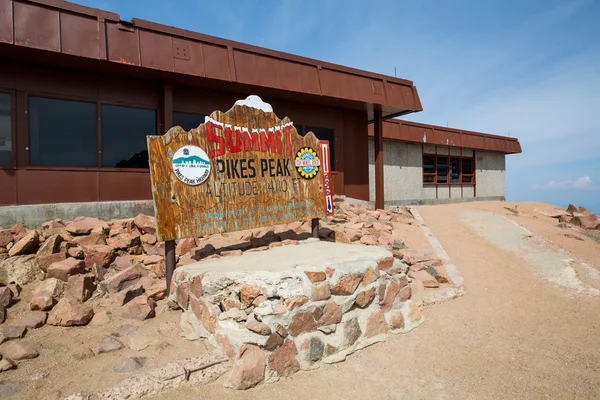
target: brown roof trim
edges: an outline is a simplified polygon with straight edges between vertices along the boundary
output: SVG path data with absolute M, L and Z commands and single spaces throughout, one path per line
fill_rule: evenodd
M 503 136 L 432 125 L 397 119 L 384 120 L 383 127 L 383 138 L 417 143 L 424 143 L 438 145 L 504 152 L 506 154 L 513 154 L 522 152 L 520 144 L 517 138 Z M 369 124 L 369 136 L 373 136 L 373 125 Z
M 0 25 L 5 27 L 0 33 L 0 41 L 24 48 L 30 48 L 145 68 L 199 78 L 305 94 L 312 97 L 311 102 L 321 103 L 320 97 L 353 102 L 353 107 L 371 113 L 375 106 L 381 106 L 386 117 L 420 111 L 422 107 L 417 91 L 412 81 L 370 72 L 237 42 L 135 18 L 130 22 L 121 21 L 118 14 L 83 6 L 60 0 L 15 0 L 0 8 Z M 41 28 L 45 35 L 39 34 Z

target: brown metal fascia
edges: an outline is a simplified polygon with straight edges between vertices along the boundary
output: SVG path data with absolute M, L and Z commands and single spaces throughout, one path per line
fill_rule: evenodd
M 118 14 L 98 9 L 85 6 L 61 0 L 21 0 L 21 2 L 38 4 L 44 6 L 57 9 L 85 15 L 95 17 L 102 18 L 113 21 L 119 21 L 120 17 Z

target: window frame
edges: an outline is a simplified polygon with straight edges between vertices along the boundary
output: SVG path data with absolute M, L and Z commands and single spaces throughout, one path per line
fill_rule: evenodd
M 443 154 L 435 154 L 422 151 L 422 182 L 423 186 L 439 185 L 448 186 L 473 186 L 476 184 L 475 163 L 475 155 L 473 152 L 473 156 L 462 156 L 462 148 L 460 148 L 460 155 Z M 446 182 L 438 182 L 438 167 L 438 158 L 445 158 L 447 163 Z M 451 159 L 459 159 L 459 182 L 451 182 Z M 463 159 L 471 159 L 472 163 L 472 169 L 473 173 L 469 174 L 464 174 L 462 169 Z M 425 157 L 433 157 L 433 173 L 425 173 Z M 472 178 L 470 182 L 464 182 L 463 176 Z M 433 181 L 426 181 L 426 177 L 433 177 Z
M 116 168 L 102 167 L 102 106 L 107 105 L 136 108 L 155 111 L 155 116 L 156 132 L 160 134 L 161 119 L 160 108 L 138 103 L 115 101 L 109 101 L 92 98 L 77 96 L 52 93 L 33 91 L 24 91 L 25 112 L 24 125 L 25 133 L 25 146 L 27 149 L 25 153 L 23 169 L 35 171 L 35 170 L 76 171 L 117 172 L 138 172 L 145 173 L 149 172 L 149 168 Z M 30 97 L 40 97 L 50 99 L 91 103 L 96 105 L 96 124 L 97 154 L 95 167 L 78 167 L 74 166 L 70 167 L 60 166 L 38 166 L 30 164 L 29 149 L 31 144 L 30 137 Z M 15 116 L 15 100 L 13 96 L 13 119 Z M 16 134 L 14 123 L 12 127 L 13 133 L 13 139 Z M 15 155 L 13 149 L 13 164 L 16 164 Z
M 16 107 L 17 104 L 16 99 L 16 90 L 0 88 L 0 93 L 7 94 L 11 95 L 11 111 L 10 115 L 11 119 L 11 165 L 0 166 L 0 170 L 17 170 L 17 145 L 16 141 L 17 137 L 16 130 L 16 118 L 17 120 Z

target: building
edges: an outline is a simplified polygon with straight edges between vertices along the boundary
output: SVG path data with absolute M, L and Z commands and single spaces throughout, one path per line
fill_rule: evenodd
M 519 142 L 515 139 L 415 124 L 391 118 L 423 110 L 417 90 L 411 81 L 363 71 L 218 38 L 137 19 L 121 22 L 119 15 L 58 0 L 0 0 L 0 205 L 16 205 L 145 200 L 151 199 L 149 172 L 147 168 L 146 135 L 163 133 L 174 124 L 188 129 L 195 127 L 213 110 L 226 111 L 237 100 L 255 93 L 271 104 L 278 115 L 291 117 L 301 134 L 312 130 L 319 138 L 331 140 L 335 193 L 365 200 L 374 199 L 380 208 L 385 200 L 392 203 L 447 198 L 466 197 L 479 198 L 504 198 L 504 154 L 520 152 Z M 459 180 L 456 184 L 456 157 L 461 157 Z M 369 142 L 373 144 L 372 165 L 369 169 Z M 449 152 L 446 168 L 440 156 L 443 151 Z M 444 167 L 449 177 L 443 183 Z

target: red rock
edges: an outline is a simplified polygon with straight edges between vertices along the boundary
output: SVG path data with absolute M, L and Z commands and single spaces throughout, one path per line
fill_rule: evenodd
M 382 310 L 386 312 L 390 310 L 393 304 L 396 297 L 400 291 L 400 284 L 392 280 L 387 286 L 384 297 L 382 301 L 380 301 L 380 306 Z
M 19 321 L 19 326 L 24 326 L 29 329 L 36 329 L 41 327 L 45 325 L 47 318 L 47 313 L 42 311 L 34 311 L 29 313 Z
M 116 250 L 126 250 L 133 247 L 140 246 L 141 244 L 141 240 L 140 235 L 133 233 L 123 233 L 111 238 L 107 239 L 107 244 Z
M 409 270 L 415 272 L 423 270 L 426 270 L 428 267 L 428 262 L 419 262 L 421 263 L 416 263 L 412 265 L 409 266 Z
M 176 247 L 176 255 L 182 255 L 190 253 L 190 251 L 196 247 L 196 242 L 194 238 L 184 238 L 179 240 Z
M 32 252 L 36 247 L 39 243 L 39 233 L 34 230 L 29 232 L 25 235 L 12 246 L 8 252 L 8 255 L 11 257 L 18 255 L 27 254 Z
M 377 245 L 377 240 L 375 236 L 371 235 L 365 235 L 360 238 L 360 243 L 366 245 Z
M 12 360 L 20 360 L 31 359 L 35 358 L 39 356 L 39 352 L 30 344 L 22 341 L 11 341 L 4 346 L 2 350 L 3 356 L 8 358 Z
M 293 336 L 297 336 L 301 334 L 301 333 L 312 332 L 316 330 L 317 326 L 316 322 L 312 313 L 308 312 L 302 312 L 295 315 L 292 320 L 288 328 L 289 333 Z
M 69 257 L 71 257 L 79 259 L 83 259 L 85 258 L 85 254 L 84 250 L 80 247 L 71 247 L 67 249 L 67 253 Z
M 273 242 L 268 245 L 269 249 L 270 248 L 282 247 L 283 245 L 283 243 L 281 242 Z
M 150 298 L 145 295 L 141 295 L 136 297 L 132 300 L 126 303 L 123 307 L 123 312 L 122 317 L 129 319 L 136 319 L 142 321 L 151 318 L 155 317 L 155 311 L 156 303 Z
M 273 351 L 283 343 L 283 339 L 280 335 L 276 333 L 272 333 L 267 340 L 264 346 L 266 350 Z
M 349 241 L 352 242 L 356 241 L 361 239 L 362 235 L 360 229 L 350 229 L 346 228 L 345 231 L 345 233 Z
M 288 310 L 292 310 L 305 304 L 309 301 L 308 297 L 304 296 L 293 296 L 287 299 L 287 306 Z
M 66 228 L 62 220 L 58 219 L 55 219 L 42 223 L 42 233 L 44 237 L 49 237 L 53 235 L 57 234 L 61 235 L 63 239 L 69 241 L 72 239 L 71 235 L 67 232 Z
M 7 247 L 9 243 L 13 242 L 13 236 L 9 229 L 4 229 L 6 230 L 0 230 L 0 247 L 5 248 Z
M 261 293 L 261 288 L 253 284 L 243 283 L 240 288 L 240 298 L 241 302 L 244 306 L 249 307 L 252 303 L 256 297 L 258 297 Z
M 66 292 L 67 296 L 72 297 L 81 302 L 87 301 L 92 295 L 96 289 L 96 284 L 93 275 L 84 275 L 80 274 L 80 275 L 69 276 L 67 284 L 67 288 Z
M 132 266 L 120 272 L 109 277 L 100 283 L 100 289 L 106 292 L 117 292 L 123 289 L 127 284 L 129 282 L 139 278 L 141 274 L 136 266 Z
M 355 300 L 355 303 L 358 307 L 363 308 L 365 307 L 371 302 L 375 295 L 375 288 L 370 288 L 370 289 L 359 292 Z
M 595 229 L 599 226 L 598 219 L 594 213 L 586 215 L 578 216 L 574 216 L 571 221 L 571 223 L 584 229 Z M 10 250 L 9 253 L 10 256 Z
M 287 329 L 283 326 L 276 322 L 275 322 L 273 326 L 276 333 L 283 338 L 287 337 L 288 333 Z
M 241 256 L 242 254 L 242 250 L 238 249 L 236 250 L 231 250 L 223 251 L 219 254 L 224 257 L 229 256 Z
M 577 213 L 581 212 L 580 208 L 577 206 L 573 204 L 569 204 L 569 205 L 566 211 L 571 214 L 576 213 Z
M 13 298 L 15 298 L 19 297 L 22 289 L 20 285 L 16 283 L 12 283 L 7 286 L 12 292 L 13 294 Z
M 115 251 L 111 246 L 105 245 L 93 245 L 85 248 L 85 263 L 87 267 L 91 268 L 95 265 L 101 267 L 105 267 L 109 265 L 112 261 L 114 257 Z
M 407 276 L 404 274 L 403 274 L 399 277 L 398 281 L 401 287 L 404 287 L 408 285 L 409 284 Z
M 331 287 L 331 293 L 335 295 L 349 295 L 353 293 L 356 289 L 363 278 L 363 274 L 357 273 L 345 275 L 338 279 L 336 283 Z
M 423 282 L 424 287 L 429 288 L 435 288 L 439 287 L 439 284 L 437 280 L 431 275 L 427 272 L 423 270 L 422 270 L 414 272 L 415 271 L 409 271 L 409 277 L 420 281 Z
M 85 325 L 90 321 L 94 314 L 92 306 L 88 304 L 83 304 L 70 297 L 63 297 L 49 313 L 47 323 L 51 325 L 64 326 Z
M 200 276 L 195 276 L 192 280 L 189 286 L 189 290 L 196 298 L 200 298 L 204 293 L 202 283 L 203 275 L 198 275 Z M 236 308 L 242 308 L 240 307 L 233 307 Z
M 220 310 L 218 306 L 200 299 L 198 300 L 191 298 L 190 301 L 191 309 L 195 316 L 210 333 L 214 333 L 216 328 L 216 323 L 220 314 Z
M 315 282 L 324 281 L 326 278 L 326 274 L 323 272 L 318 272 L 308 271 L 304 271 L 305 274 L 311 282 Z
M 241 303 L 233 293 L 232 295 L 222 301 L 221 304 L 223 311 L 229 311 L 230 309 L 237 308 L 241 309 L 242 307 Z M 253 303 L 253 305 L 259 306 L 261 304 L 257 304 L 257 300 L 262 296 L 258 296 Z M 266 299 L 267 298 L 263 296 L 265 301 Z M 195 297 L 199 298 L 199 295 Z
M 166 296 L 166 281 L 163 279 L 159 279 L 152 282 L 152 284 L 148 286 L 144 286 L 145 292 L 148 297 L 155 301 L 163 300 Z
M 281 243 L 284 245 L 298 245 L 299 243 L 299 241 L 295 239 L 283 239 Z
M 21 224 L 15 224 L 14 226 L 10 228 L 10 231 L 13 236 L 13 240 L 15 243 L 19 241 L 28 234 L 28 230 Z
M 189 302 L 189 287 L 188 289 L 189 284 L 186 282 L 182 282 L 184 283 L 181 283 L 176 287 L 175 294 L 177 304 L 183 309 L 185 310 L 188 308 Z
M 323 309 L 323 313 L 318 322 L 318 326 L 324 326 L 341 323 L 342 317 L 342 310 L 336 303 L 330 302 L 325 305 Z
M 146 233 L 141 236 L 141 242 L 144 244 L 153 245 L 157 242 L 157 238 L 155 235 Z
M 430 261 L 434 260 L 435 257 L 433 255 L 411 254 L 404 254 L 403 260 L 406 264 L 411 265 Z
M 330 283 L 328 282 L 318 282 L 320 283 L 315 283 L 312 285 L 312 289 L 311 300 L 313 301 L 317 301 L 329 299 L 331 296 L 330 287 Z
M 422 317 L 422 313 L 419 307 L 413 302 L 412 301 L 409 305 L 410 309 L 409 318 L 412 322 L 416 322 L 420 320 Z
M 336 270 L 330 267 L 326 267 L 325 272 L 325 273 L 328 278 L 332 278 Z
M 63 240 L 62 236 L 55 234 L 47 238 L 42 244 L 38 250 L 36 254 L 39 256 L 53 254 L 59 251 L 60 244 Z
M 73 221 L 66 225 L 66 230 L 70 233 L 76 235 L 87 235 L 91 233 L 93 229 L 97 226 L 108 226 L 105 222 L 100 220 L 96 218 L 84 217 L 78 217 Z
M 143 264 L 145 265 L 149 265 L 158 263 L 164 260 L 164 257 L 159 255 L 147 255 L 143 257 Z
M 335 239 L 336 242 L 345 244 L 349 244 L 352 242 L 351 241 L 348 235 L 344 232 L 340 231 L 336 231 L 334 235 Z
M 235 348 L 231 343 L 231 342 L 228 337 L 227 337 L 223 335 L 216 335 L 216 339 L 228 357 L 231 359 L 235 358 L 236 352 Z
M 246 323 L 245 327 L 249 330 L 258 334 L 266 336 L 271 335 L 271 330 L 268 325 L 265 324 L 260 322 L 255 321 L 251 321 L 247 323 Z
M 392 267 L 394 261 L 394 257 L 388 257 L 378 261 L 377 271 L 378 270 L 379 271 L 388 269 Z
M 56 278 L 67 282 L 69 276 L 79 274 L 85 272 L 85 265 L 84 261 L 72 258 L 68 258 L 62 261 L 56 262 L 50 265 L 47 270 L 47 278 Z
M 110 269 L 112 269 L 120 272 L 124 270 L 133 266 L 134 260 L 132 256 L 128 254 L 124 254 L 126 255 L 121 255 L 114 258 L 114 260 L 110 265 Z
M 389 319 L 389 323 L 390 329 L 395 330 L 400 329 L 404 329 L 405 325 L 404 317 L 401 311 L 392 311 L 390 314 Z
M 67 257 L 65 253 L 61 252 L 61 253 L 50 254 L 44 256 L 38 257 L 38 265 L 41 270 L 45 272 L 46 272 L 49 266 L 54 263 L 66 260 Z
M 375 281 L 379 277 L 379 273 L 377 272 L 372 268 L 368 268 L 363 277 L 362 282 L 362 286 L 366 286 Z
M 63 295 L 65 291 L 66 285 L 63 281 L 55 278 L 49 278 L 40 283 L 33 292 L 32 298 L 30 302 L 30 306 L 31 310 L 49 310 L 56 304 Z
M 296 357 L 298 353 L 293 340 L 289 339 L 285 341 L 285 343 L 270 354 L 268 358 L 268 366 L 282 376 L 288 376 L 298 371 L 300 367 Z
M 145 233 L 152 234 L 156 233 L 157 226 L 156 217 L 150 216 L 140 213 L 133 219 L 133 223 L 141 230 Z
M 255 386 L 263 381 L 265 376 L 265 352 L 257 346 L 250 344 L 244 344 L 239 348 L 238 357 L 234 362 L 232 369 L 226 384 L 229 387 L 240 390 L 248 389 Z
M 72 242 L 76 243 L 79 247 L 87 248 L 93 246 L 98 246 L 107 244 L 106 238 L 104 234 L 96 233 L 91 233 L 90 235 L 82 236 L 77 236 L 72 239 Z
M 366 329 L 366 337 L 369 338 L 388 332 L 388 327 L 387 323 L 385 319 L 384 310 L 380 310 L 371 314 L 367 320 Z

